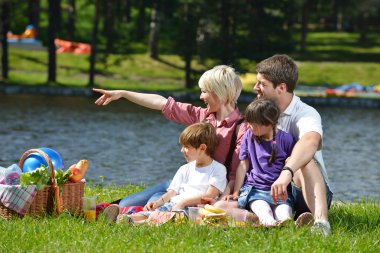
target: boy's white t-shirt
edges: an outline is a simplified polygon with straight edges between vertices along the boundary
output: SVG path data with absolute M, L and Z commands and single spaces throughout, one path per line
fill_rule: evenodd
M 170 202 L 177 203 L 182 200 L 185 199 L 198 196 L 202 194 L 206 193 L 210 185 L 216 187 L 220 192 L 224 191 L 227 184 L 226 173 L 226 169 L 224 165 L 214 160 L 213 160 L 211 164 L 207 166 L 199 168 L 196 168 L 196 161 L 193 161 L 184 165 L 179 168 L 174 177 L 170 185 L 167 190 L 173 190 L 178 194 L 171 198 Z

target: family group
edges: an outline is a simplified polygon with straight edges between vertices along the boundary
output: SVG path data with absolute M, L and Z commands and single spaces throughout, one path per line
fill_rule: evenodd
M 327 212 L 333 199 L 322 155 L 322 140 L 323 134 L 321 117 L 315 109 L 301 101 L 294 93 L 298 79 L 298 68 L 294 60 L 286 55 L 275 55 L 260 62 L 256 65 L 257 76 L 254 91 L 257 95 L 256 99 L 247 106 L 243 115 L 236 105 L 242 89 L 242 83 L 238 75 L 232 67 L 220 64 L 202 74 L 199 80 L 199 85 L 201 92 L 200 98 L 205 104 L 205 108 L 179 102 L 171 97 L 166 98 L 160 95 L 134 92 L 123 90 L 111 90 L 93 89 L 102 95 L 95 101 L 96 105 L 106 105 L 115 100 L 123 98 L 142 106 L 161 111 L 166 118 L 175 122 L 187 125 L 179 137 L 182 152 L 188 163 L 180 167 L 172 179 L 123 198 L 118 204 L 107 207 L 105 213 L 114 217 L 127 216 L 130 221 L 135 222 L 147 219 L 153 210 L 166 211 L 184 210 L 188 207 L 208 203 L 227 211 L 238 208 L 250 210 L 250 219 L 257 220 L 264 226 L 275 226 L 293 218 L 299 223 L 308 223 L 312 225 L 311 230 L 326 235 L 332 234 Z M 118 214 L 121 206 L 145 206 L 143 211 L 131 214 Z

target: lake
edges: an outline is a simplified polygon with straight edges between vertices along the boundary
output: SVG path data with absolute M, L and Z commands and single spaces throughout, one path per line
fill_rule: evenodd
M 168 121 L 159 112 L 137 106 L 125 100 L 116 101 L 105 107 L 96 106 L 94 102 L 96 98 L 63 96 L 13 95 L 0 94 L 0 113 L 1 117 L 0 134 L 1 141 L 0 166 L 5 167 L 18 162 L 22 154 L 28 149 L 42 147 L 51 147 L 61 154 L 66 168 L 82 159 L 88 159 L 90 166 L 85 178 L 95 183 L 100 183 L 100 176 L 104 176 L 104 183 L 122 185 L 129 183 L 151 185 L 172 178 L 179 166 L 186 162 L 181 153 L 178 137 L 184 126 Z M 378 152 L 380 148 L 380 109 L 369 109 L 326 107 L 316 107 L 322 117 L 324 125 L 324 157 L 335 200 L 352 201 L 362 197 L 380 200 L 380 166 L 378 160 Z

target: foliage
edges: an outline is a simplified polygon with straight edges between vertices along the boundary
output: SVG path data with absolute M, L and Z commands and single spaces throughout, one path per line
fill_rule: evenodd
M 330 219 L 333 231 L 332 235 L 326 238 L 317 235 L 311 234 L 308 228 L 297 229 L 292 223 L 279 228 L 260 228 L 244 227 L 223 229 L 206 226 L 195 226 L 189 223 L 179 224 L 166 224 L 159 227 L 139 226 L 135 227 L 125 224 L 117 224 L 106 222 L 102 216 L 97 222 L 90 223 L 86 222 L 80 217 L 73 217 L 69 215 L 62 215 L 58 217 L 51 217 L 15 219 L 8 221 L 0 220 L 0 230 L 3 231 L 0 247 L 0 252 L 141 252 L 253 252 L 376 252 L 380 251 L 380 215 L 380 205 L 370 200 L 365 200 L 352 203 L 334 202 L 330 212 Z M 133 187 L 104 187 L 92 185 L 86 188 L 86 196 L 98 196 L 98 202 L 115 199 L 140 189 Z M 15 243 L 15 238 L 19 238 L 23 243 Z

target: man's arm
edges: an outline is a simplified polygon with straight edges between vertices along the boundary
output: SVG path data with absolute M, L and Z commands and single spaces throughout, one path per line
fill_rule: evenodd
M 320 145 L 321 141 L 321 135 L 316 132 L 308 132 L 299 139 L 295 145 L 290 157 L 286 162 L 285 166 L 292 170 L 294 174 L 298 169 L 302 168 L 310 162 L 313 158 Z M 287 191 L 287 187 L 292 180 L 292 173 L 287 170 L 283 170 L 280 174 L 279 178 L 272 184 L 271 190 L 271 194 L 275 204 L 279 198 L 283 199 L 284 201 L 288 198 Z
M 305 134 L 297 141 L 297 142 L 294 147 L 290 157 L 289 158 L 286 162 L 286 166 L 290 167 L 293 171 L 294 173 L 300 168 L 302 168 L 312 160 L 321 142 L 321 136 L 319 133 L 315 132 L 309 132 Z

